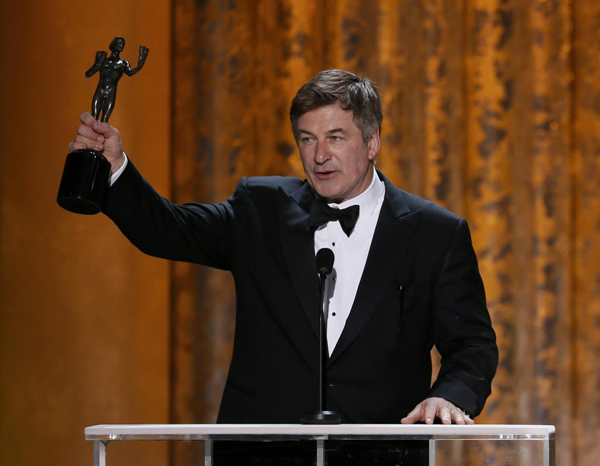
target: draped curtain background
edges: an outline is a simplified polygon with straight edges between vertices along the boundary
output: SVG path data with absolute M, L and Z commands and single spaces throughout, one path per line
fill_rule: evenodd
M 173 87 L 173 200 L 178 201 L 225 201 L 242 175 L 303 175 L 288 118 L 289 104 L 297 89 L 321 69 L 342 68 L 372 78 L 379 86 L 384 108 L 382 146 L 377 165 L 396 185 L 444 206 L 469 220 L 502 357 L 491 395 L 479 423 L 537 423 L 557 425 L 557 464 L 596 465 L 600 455 L 600 297 L 600 5 L 595 0 L 303 0 L 174 0 Z M 230 356 L 235 308 L 231 278 L 223 272 L 182 264 L 173 264 L 173 337 L 172 422 L 214 422 Z M 177 466 L 197 453 L 173 445 L 172 462 Z

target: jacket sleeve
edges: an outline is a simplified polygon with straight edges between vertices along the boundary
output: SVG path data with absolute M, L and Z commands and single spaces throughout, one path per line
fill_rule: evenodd
M 458 224 L 435 285 L 433 317 L 434 342 L 442 358 L 440 371 L 437 379 L 431 388 L 430 396 L 444 398 L 461 408 L 472 416 L 477 416 L 482 410 L 485 402 L 491 391 L 491 383 L 496 371 L 498 360 L 498 352 L 495 335 L 486 305 L 485 293 L 467 222 L 461 219 Z
M 243 209 L 238 209 L 236 205 L 244 204 L 239 200 L 246 195 L 246 179 L 241 180 L 234 195 L 224 202 L 217 204 L 205 204 L 193 203 L 178 205 L 172 203 L 158 194 L 154 189 L 141 175 L 129 159 L 126 169 L 119 178 L 109 189 L 102 210 L 118 227 L 127 238 L 144 253 L 165 259 L 191 262 L 226 270 L 230 269 L 232 255 L 243 227 L 244 218 Z

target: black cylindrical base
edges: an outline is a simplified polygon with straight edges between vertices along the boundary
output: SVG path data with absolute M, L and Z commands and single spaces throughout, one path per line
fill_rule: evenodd
M 332 411 L 317 411 L 317 412 L 306 415 L 302 417 L 301 422 L 303 424 L 341 424 L 341 419 L 339 414 Z
M 111 170 L 111 164 L 101 153 L 93 150 L 85 149 L 74 151 L 68 155 L 65 164 L 57 198 L 58 204 L 65 209 L 74 213 L 90 215 L 99 213 L 102 200 L 109 185 Z

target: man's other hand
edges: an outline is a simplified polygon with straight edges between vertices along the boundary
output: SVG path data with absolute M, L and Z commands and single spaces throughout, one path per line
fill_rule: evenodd
M 427 424 L 433 424 L 436 418 L 440 419 L 443 424 L 475 424 L 470 416 L 450 402 L 442 398 L 433 397 L 425 400 L 417 405 L 406 417 L 401 420 L 401 424 L 412 424 L 416 422 L 424 422 Z

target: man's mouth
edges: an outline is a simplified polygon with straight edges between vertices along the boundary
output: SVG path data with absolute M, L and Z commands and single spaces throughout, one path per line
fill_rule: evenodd
M 330 171 L 323 171 L 315 172 L 315 176 L 320 180 L 327 180 L 333 178 L 337 172 L 337 171 L 332 170 Z

